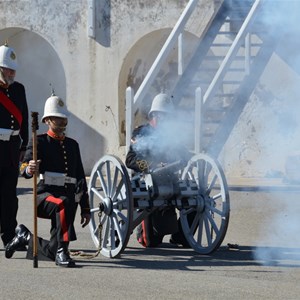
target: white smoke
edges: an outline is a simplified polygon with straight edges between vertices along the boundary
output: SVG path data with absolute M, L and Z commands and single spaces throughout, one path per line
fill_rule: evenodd
M 263 74 L 252 98 L 252 107 L 256 107 L 248 116 L 249 125 L 248 132 L 252 131 L 252 145 L 255 144 L 260 151 L 252 157 L 253 161 L 249 169 L 253 166 L 252 173 L 257 167 L 257 174 L 266 177 L 281 178 L 281 184 L 286 187 L 283 193 L 272 189 L 265 195 L 271 196 L 272 209 L 266 208 L 266 218 L 260 226 L 260 235 L 257 241 L 258 246 L 255 252 L 255 258 L 263 264 L 272 264 L 289 260 L 300 260 L 300 237 L 299 233 L 300 225 L 300 196 L 298 191 L 291 192 L 295 188 L 294 183 L 300 184 L 300 166 L 298 162 L 296 152 L 300 153 L 300 123 L 299 118 L 300 104 L 299 100 L 300 96 L 300 70 L 299 66 L 300 56 L 296 50 L 300 31 L 293 13 L 299 11 L 299 4 L 294 1 L 285 1 L 285 10 L 280 11 L 278 6 L 276 14 L 265 14 L 267 23 L 283 30 L 280 41 L 272 57 Z M 286 161 L 291 158 L 297 172 L 294 176 L 297 182 L 289 182 L 289 172 L 286 168 Z M 263 207 L 263 202 L 259 204 Z
M 182 153 L 181 149 L 185 148 L 185 143 L 184 141 L 186 137 L 183 133 L 180 127 L 180 124 L 173 120 L 168 120 L 154 128 L 150 127 L 143 127 L 140 132 L 140 133 L 136 138 L 136 143 L 132 145 L 133 149 L 138 155 L 143 153 L 152 152 L 156 157 L 156 160 L 160 158 L 156 156 L 166 157 L 174 157 L 178 156 Z M 144 131 L 151 130 L 151 134 Z M 175 115 L 172 117 L 175 118 Z
M 233 177 L 256 177 L 267 178 L 274 177 L 282 179 L 281 183 L 285 184 L 286 175 L 285 164 L 288 157 L 298 150 L 300 154 L 300 121 L 299 117 L 300 105 L 300 46 L 299 37 L 300 33 L 297 17 L 293 16 L 291 12 L 298 13 L 300 1 L 286 1 L 285 6 L 297 6 L 288 12 L 281 9 L 276 2 L 268 1 L 274 11 L 267 11 L 265 15 L 265 23 L 272 27 L 278 25 L 284 32 L 278 32 L 278 36 L 281 36 L 278 46 L 265 69 L 263 75 L 258 80 L 256 88 L 248 102 L 221 155 L 222 165 L 225 169 L 225 173 Z M 289 193 L 287 188 L 287 193 L 268 191 L 272 198 L 272 204 L 274 208 L 271 212 L 266 208 L 266 219 L 261 221 L 260 233 L 255 244 L 258 246 L 255 252 L 256 259 L 267 264 L 288 258 L 292 258 L 300 261 L 300 255 L 294 254 L 300 247 L 300 200 L 297 195 Z M 182 133 L 175 127 L 169 126 L 170 132 L 164 136 L 158 136 L 150 142 L 146 140 L 137 147 L 147 147 L 155 140 L 162 141 L 162 144 L 168 144 L 167 151 L 173 151 L 172 144 L 177 141 L 184 144 L 188 135 L 192 136 L 194 132 L 192 130 Z M 259 211 L 264 207 L 264 203 L 260 202 Z M 300 177 L 300 164 L 299 166 L 299 179 Z
M 262 222 L 261 227 L 258 245 L 254 253 L 255 259 L 266 265 L 281 263 L 289 261 L 300 261 L 300 237 L 299 233 L 300 225 L 300 201 L 298 193 L 293 193 L 289 192 L 283 193 L 275 192 L 271 193 L 273 205 L 277 208 L 277 212 L 270 216 L 271 210 L 266 209 L 266 217 L 265 222 Z M 278 198 L 280 193 L 282 198 Z

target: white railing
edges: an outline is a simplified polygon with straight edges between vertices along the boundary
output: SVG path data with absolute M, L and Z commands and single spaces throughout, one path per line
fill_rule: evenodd
M 233 42 L 226 55 L 214 77 L 203 97 L 203 104 L 210 98 L 214 97 L 215 93 L 219 87 L 223 79 L 226 72 L 227 72 L 228 68 L 236 55 L 243 41 L 246 41 L 247 46 L 247 36 L 249 39 L 248 32 L 250 27 L 254 21 L 253 17 L 259 8 L 262 0 L 256 0 L 252 6 L 250 11 L 242 25 Z M 245 56 L 245 61 L 247 58 Z
M 135 95 L 131 87 L 128 87 L 126 91 L 126 152 L 128 151 L 132 131 L 133 121 L 133 115 L 141 102 L 147 93 L 156 76 L 161 68 L 165 60 L 173 49 L 175 42 L 178 41 L 178 74 L 181 75 L 183 71 L 182 60 L 182 35 L 185 26 L 196 6 L 199 0 L 190 0 L 179 19 L 169 36 Z M 242 26 L 227 53 L 216 74 L 204 95 L 203 96 L 199 87 L 195 92 L 195 100 L 196 105 L 195 110 L 195 152 L 197 153 L 201 152 L 202 118 L 202 105 L 210 98 L 214 96 L 222 81 L 227 70 L 238 51 L 241 44 L 244 40 L 248 48 L 250 43 L 249 28 L 252 24 L 254 19 L 253 17 L 264 0 L 255 0 L 253 5 Z M 245 58 L 245 66 L 246 72 L 249 72 L 249 62 L 248 60 L 249 51 Z
M 174 44 L 178 41 L 178 74 L 182 75 L 183 70 L 182 51 L 182 34 L 184 30 L 186 24 L 194 10 L 199 0 L 190 0 L 187 5 L 169 36 L 158 55 L 139 88 L 134 96 L 134 90 L 130 87 L 127 88 L 126 93 L 126 147 L 125 151 L 127 152 L 129 148 L 131 135 L 133 127 L 133 115 L 136 110 L 148 91 L 155 78 L 162 66 L 168 56 L 173 49 Z
M 180 36 L 183 32 L 186 24 L 194 10 L 199 0 L 190 0 L 187 5 L 169 36 L 162 48 L 153 64 L 147 74 L 139 88 L 136 92 L 133 101 L 133 110 L 135 111 L 149 89 L 160 69 L 162 65 L 165 61 L 168 56 L 173 49 L 174 44 L 178 41 L 178 45 L 182 45 Z M 179 49 L 178 53 L 181 55 L 183 49 Z M 181 59 L 179 56 L 179 62 Z

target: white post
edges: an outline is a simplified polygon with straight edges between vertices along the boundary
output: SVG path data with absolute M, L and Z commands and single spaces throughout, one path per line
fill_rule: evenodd
M 201 153 L 202 149 L 201 145 L 202 139 L 202 116 L 203 112 L 202 111 L 203 103 L 202 92 L 200 87 L 198 87 L 195 92 L 195 154 Z
M 248 33 L 245 38 L 245 71 L 246 75 L 249 75 L 250 71 L 251 52 L 251 37 L 250 33 Z
M 180 77 L 183 73 L 183 38 L 182 33 L 181 33 L 178 38 L 178 74 Z
M 126 90 L 126 151 L 125 155 L 126 155 L 129 149 L 132 131 L 133 129 L 133 105 L 134 93 L 132 88 L 130 87 L 129 86 Z

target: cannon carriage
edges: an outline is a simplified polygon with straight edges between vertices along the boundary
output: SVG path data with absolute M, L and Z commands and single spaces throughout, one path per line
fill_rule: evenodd
M 136 227 L 144 218 L 158 209 L 165 207 L 175 207 L 178 213 L 184 235 L 190 246 L 199 254 L 210 254 L 220 246 L 225 236 L 228 226 L 230 211 L 230 203 L 227 183 L 222 169 L 218 161 L 205 154 L 197 154 L 192 157 L 184 167 L 180 161 L 156 169 L 151 172 L 131 177 L 125 166 L 118 157 L 111 155 L 105 155 L 95 164 L 90 177 L 88 188 L 89 192 L 91 212 L 90 233 L 95 245 L 103 256 L 112 258 L 120 255 L 126 247 L 131 235 Z

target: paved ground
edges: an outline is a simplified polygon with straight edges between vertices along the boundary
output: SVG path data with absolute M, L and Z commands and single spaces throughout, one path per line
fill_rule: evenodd
M 169 244 L 167 236 L 164 245 L 157 249 L 145 249 L 135 242 L 134 234 L 131 237 L 128 246 L 120 259 L 110 259 L 100 256 L 94 259 L 77 259 L 78 268 L 74 269 L 57 268 L 53 262 L 39 261 L 39 267 L 34 269 L 32 261 L 26 260 L 24 252 L 17 252 L 11 260 L 5 258 L 3 248 L 0 248 L 0 290 L 1 299 L 166 299 L 300 299 L 300 237 L 299 233 L 300 223 L 300 193 L 298 189 L 284 186 L 270 190 L 266 184 L 263 189 L 251 188 L 244 191 L 237 183 L 234 190 L 230 189 L 231 203 L 231 217 L 226 237 L 220 249 L 211 256 L 200 256 L 192 250 L 173 247 Z M 18 218 L 20 222 L 33 229 L 32 210 L 31 180 L 20 179 L 18 188 L 20 205 Z M 78 241 L 72 243 L 71 248 L 91 252 L 95 250 L 88 228 L 81 229 L 78 218 L 76 225 Z M 45 220 L 39 220 L 39 235 L 48 237 L 49 223 Z M 237 244 L 237 249 L 228 249 L 227 243 Z

